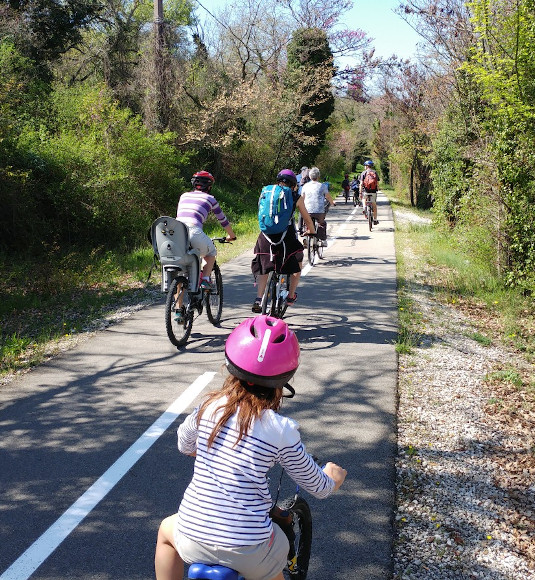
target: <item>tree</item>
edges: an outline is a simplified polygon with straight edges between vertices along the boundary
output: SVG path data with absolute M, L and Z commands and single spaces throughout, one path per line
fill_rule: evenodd
M 298 29 L 293 35 L 288 47 L 288 67 L 286 85 L 289 90 L 294 93 L 299 101 L 298 114 L 293 123 L 292 134 L 289 139 L 293 142 L 294 160 L 298 164 L 305 163 L 312 163 L 324 144 L 329 123 L 329 118 L 334 110 L 334 97 L 331 83 L 334 73 L 332 52 L 325 32 L 318 28 Z
M 30 58 L 39 65 L 38 70 L 41 77 L 50 80 L 50 65 L 57 60 L 70 49 L 78 45 L 81 40 L 82 30 L 90 25 L 97 15 L 101 6 L 99 0 L 64 0 L 60 2 L 53 2 L 49 0 L 5 0 L 0 13 L 0 21 L 4 24 L 0 25 L 0 38 L 10 38 L 22 55 Z

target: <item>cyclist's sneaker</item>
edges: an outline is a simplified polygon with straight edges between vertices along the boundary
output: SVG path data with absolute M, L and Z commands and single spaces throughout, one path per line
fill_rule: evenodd
M 202 280 L 199 287 L 204 290 L 211 290 L 211 284 L 209 279 L 202 279 Z
M 252 312 L 255 313 L 261 313 L 262 309 L 261 305 L 262 299 L 261 297 L 257 297 L 254 302 L 252 306 Z
M 286 300 L 287 305 L 290 306 L 294 304 L 296 302 L 297 298 L 297 294 L 296 292 L 293 298 L 288 297 Z
M 378 220 L 374 220 L 373 224 L 376 225 L 380 224 L 379 223 L 379 221 Z
M 175 322 L 180 323 L 182 323 L 184 320 L 183 312 L 180 310 L 179 310 L 175 312 L 174 318 Z

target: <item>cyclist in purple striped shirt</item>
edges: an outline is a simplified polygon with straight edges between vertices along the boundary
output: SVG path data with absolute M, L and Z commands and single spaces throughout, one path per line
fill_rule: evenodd
M 217 255 L 217 250 L 212 240 L 204 233 L 203 224 L 211 211 L 227 233 L 227 241 L 235 240 L 236 237 L 228 220 L 214 196 L 210 193 L 215 179 L 208 171 L 199 171 L 193 175 L 191 182 L 196 190 L 183 193 L 180 197 L 177 209 L 177 219 L 187 225 L 189 230 L 191 246 L 198 249 L 204 261 L 201 277 L 201 288 L 210 289 L 210 277 Z
M 301 439 L 297 422 L 278 413 L 282 402 L 283 388 L 287 388 L 292 397 L 295 391 L 288 383 L 299 366 L 299 345 L 295 335 L 283 320 L 262 315 L 242 321 L 229 336 L 225 346 L 226 366 L 230 373 L 220 390 L 210 393 L 177 430 L 179 451 L 196 457 L 193 477 L 185 492 L 177 514 L 163 520 L 158 533 L 155 560 L 156 580 L 182 580 L 185 562 L 220 563 L 236 570 L 247 580 L 284 580 L 283 573 L 289 549 L 289 542 L 284 532 L 269 516 L 272 503 L 267 478 L 268 469 L 279 463 L 299 486 L 318 498 L 326 498 L 341 486 L 348 472 L 330 461 L 322 470 L 306 451 Z

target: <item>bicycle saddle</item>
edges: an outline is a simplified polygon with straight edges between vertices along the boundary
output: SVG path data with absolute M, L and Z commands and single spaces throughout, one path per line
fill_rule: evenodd
M 209 565 L 198 563 L 194 563 L 189 567 L 188 576 L 188 580 L 245 580 L 235 570 L 221 565 Z

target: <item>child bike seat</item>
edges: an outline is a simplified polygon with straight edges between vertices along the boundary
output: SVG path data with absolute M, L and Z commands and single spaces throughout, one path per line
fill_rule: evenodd
M 194 563 L 189 567 L 188 576 L 188 580 L 245 580 L 235 570 L 221 565 L 209 565 L 198 563 Z
M 155 220 L 151 226 L 151 239 L 154 253 L 163 265 L 190 265 L 194 257 L 198 256 L 198 250 L 190 248 L 189 230 L 186 224 L 168 216 L 161 216 Z

